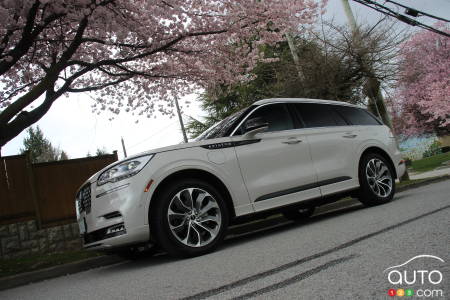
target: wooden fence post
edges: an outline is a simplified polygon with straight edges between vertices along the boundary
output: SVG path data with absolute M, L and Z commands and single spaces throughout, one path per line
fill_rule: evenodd
M 114 156 L 116 161 L 118 160 L 118 154 L 117 150 L 114 150 L 113 153 Z
M 35 213 L 38 229 L 41 229 L 42 223 L 41 215 L 40 212 L 39 203 L 36 190 L 35 183 L 34 173 L 32 168 L 31 155 L 29 151 L 25 151 L 26 165 L 27 173 L 28 177 L 30 186 L 32 200 L 34 205 Z

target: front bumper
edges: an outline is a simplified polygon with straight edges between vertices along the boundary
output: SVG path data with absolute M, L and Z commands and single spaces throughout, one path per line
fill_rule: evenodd
M 98 187 L 96 181 L 90 181 L 84 184 L 77 196 L 76 202 L 77 214 L 77 221 L 79 225 L 84 249 L 103 250 L 130 245 L 148 242 L 150 238 L 148 222 L 148 213 L 144 211 L 147 193 L 144 193 L 142 186 L 144 185 L 139 178 L 135 176 L 133 180 L 129 179 L 113 184 L 106 184 Z M 84 190 L 84 194 L 80 193 Z
M 107 233 L 108 228 L 100 229 L 99 230 L 84 234 L 82 237 L 83 241 L 83 246 L 85 249 L 96 250 L 104 250 L 123 247 L 129 245 L 133 245 L 148 242 L 148 226 L 142 226 L 144 227 L 130 229 L 115 233 Z

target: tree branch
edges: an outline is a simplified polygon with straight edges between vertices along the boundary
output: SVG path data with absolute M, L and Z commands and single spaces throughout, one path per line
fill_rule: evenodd
M 27 53 L 32 46 L 35 40 L 44 29 L 51 23 L 64 15 L 65 14 L 53 14 L 49 16 L 44 20 L 42 25 L 36 26 L 34 30 L 32 30 L 40 3 L 39 1 L 35 1 L 27 16 L 27 21 L 25 26 L 23 32 L 21 39 L 14 48 L 3 56 L 10 56 L 13 58 L 9 61 L 3 60 L 0 63 L 0 75 L 5 73 L 12 67 L 16 64 L 19 59 Z
M 1 124 L 0 137 L 0 148 L 4 145 L 10 140 L 19 134 L 23 129 L 28 127 L 36 122 L 44 116 L 48 111 L 53 103 L 59 96 L 57 96 L 53 93 L 48 93 L 43 103 L 36 108 L 30 111 L 23 111 L 17 115 L 17 117 L 10 122 L 6 124 Z
M 82 88 L 69 88 L 68 87 L 67 92 L 79 93 L 80 92 L 88 92 L 97 90 L 102 89 L 109 86 L 115 85 L 130 79 L 134 76 L 133 75 L 129 75 L 126 77 L 120 78 L 114 81 L 112 81 L 99 85 Z
M 5 102 L 13 97 L 28 87 L 39 82 L 42 79 L 38 79 L 30 82 L 18 88 L 10 93 L 9 95 L 2 99 L 0 99 L 0 103 Z
M 84 17 L 80 22 L 74 39 L 68 49 L 62 54 L 60 59 L 57 63 L 50 67 L 45 77 L 27 93 L 15 101 L 0 113 L 0 129 L 4 126 L 15 116 L 26 107 L 39 97 L 45 92 L 49 93 L 52 90 L 60 72 L 64 69 L 67 62 L 79 47 L 81 38 L 87 25 L 87 17 Z

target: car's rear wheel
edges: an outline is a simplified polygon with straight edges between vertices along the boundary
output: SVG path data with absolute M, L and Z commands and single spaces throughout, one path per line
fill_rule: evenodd
M 214 186 L 201 180 L 195 179 L 184 179 L 172 183 L 164 188 L 157 199 L 155 199 L 156 203 L 152 207 L 151 216 L 151 229 L 159 245 L 171 255 L 179 257 L 190 257 L 204 254 L 213 251 L 224 238 L 228 224 L 229 216 L 224 199 Z
M 307 219 L 311 216 L 312 216 L 315 210 L 315 207 L 308 207 L 310 208 L 293 209 L 285 211 L 283 211 L 283 213 L 284 217 L 290 220 L 297 221 L 303 221 Z
M 359 169 L 359 183 L 360 181 L 359 199 L 362 203 L 368 206 L 372 206 L 382 204 L 391 201 L 395 193 L 395 185 L 394 170 L 392 170 L 391 166 L 384 157 L 376 153 L 368 153 L 362 158 Z

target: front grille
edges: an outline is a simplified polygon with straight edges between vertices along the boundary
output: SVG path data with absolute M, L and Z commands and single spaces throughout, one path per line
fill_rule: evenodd
M 90 213 L 91 209 L 91 187 L 90 183 L 85 184 L 80 190 L 77 195 L 79 212 L 86 211 L 86 213 Z

